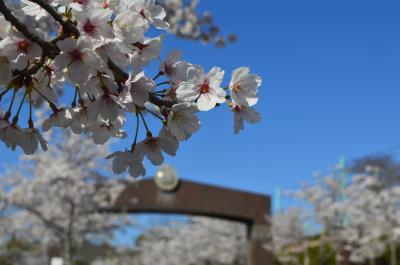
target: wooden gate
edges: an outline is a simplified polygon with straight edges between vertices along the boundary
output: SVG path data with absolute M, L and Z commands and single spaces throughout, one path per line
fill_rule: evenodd
M 266 247 L 270 226 L 266 218 L 270 213 L 270 197 L 268 196 L 234 190 L 187 181 L 181 181 L 176 189 L 170 192 L 160 190 L 155 184 L 153 180 L 144 180 L 135 184 L 129 183 L 118 198 L 115 204 L 112 208 L 107 209 L 107 212 L 118 213 L 118 212 L 133 213 L 170 213 L 179 214 L 196 215 L 219 218 L 227 220 L 243 222 L 248 226 L 248 250 L 247 265 L 272 265 L 272 256 Z

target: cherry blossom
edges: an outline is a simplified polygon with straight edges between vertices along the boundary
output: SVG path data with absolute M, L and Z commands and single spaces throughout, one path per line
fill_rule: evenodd
M 23 35 L 18 33 L 13 32 L 8 36 L 0 41 L 0 55 L 1 55 L 7 58 L 10 64 L 11 68 L 21 70 L 28 66 L 28 61 L 37 57 L 41 55 L 42 51 L 41 47 L 37 44 L 24 37 Z
M 168 27 L 168 24 L 164 20 L 166 13 L 162 6 L 156 4 L 154 0 L 138 0 L 132 1 L 126 0 L 122 0 L 122 5 L 126 6 L 131 12 L 133 11 L 136 16 L 140 17 L 144 21 L 140 23 L 148 27 L 150 24 L 160 29 L 164 29 Z
M 36 20 L 39 20 L 48 16 L 48 15 L 47 11 L 35 3 L 28 0 L 19 0 L 25 5 L 22 9 L 22 10 L 25 14 L 29 16 L 33 16 Z M 53 1 L 49 0 L 45 0 L 48 2 L 46 3 L 50 3 Z
M 33 128 L 22 129 L 22 140 L 20 145 L 23 150 L 25 154 L 34 154 L 38 148 L 38 143 L 39 143 L 42 149 L 42 150 L 47 151 L 47 143 L 46 141 L 40 133 L 39 129 Z
M 146 39 L 142 42 L 137 42 L 133 44 L 133 53 L 131 57 L 132 65 L 134 69 L 138 71 L 143 67 L 141 66 L 146 66 L 150 63 L 149 62 L 155 59 L 159 58 L 162 47 L 163 36 L 159 36 L 161 37 L 150 38 L 152 39 Z
M 125 90 L 123 95 L 123 102 L 124 104 L 130 112 L 136 112 L 136 106 L 143 107 L 149 99 L 149 93 L 153 91 L 156 85 L 153 80 L 145 76 L 143 72 L 131 77 L 125 82 Z
M 62 5 L 67 6 L 76 11 L 84 11 L 82 10 L 87 9 L 90 7 L 95 7 L 99 8 L 102 7 L 102 0 L 54 0 L 58 3 Z
M 233 101 L 242 106 L 252 106 L 256 104 L 258 100 L 257 93 L 257 89 L 261 86 L 261 81 L 260 77 L 254 74 L 250 74 L 250 69 L 246 67 L 242 67 L 233 71 L 232 78 L 230 82 L 229 87 L 231 91 L 231 94 Z
M 165 75 L 169 77 L 173 83 L 178 83 L 181 81 L 187 81 L 188 77 L 187 75 L 187 71 L 190 66 L 190 63 L 181 60 L 181 53 L 178 51 L 173 51 L 169 53 L 168 54 L 166 60 L 160 62 L 160 73 Z
M 171 156 L 175 156 L 176 152 L 178 148 L 179 144 L 178 140 L 173 136 L 163 127 L 160 132 L 158 137 L 154 137 L 150 134 L 148 134 L 147 138 L 141 142 L 139 142 L 135 148 L 139 158 L 143 158 L 145 156 L 155 165 L 160 165 L 163 163 L 164 159 L 162 152 L 169 154 Z
M 51 88 L 49 84 L 50 84 L 52 76 L 52 73 L 49 73 L 48 69 L 40 69 L 32 78 L 32 82 L 31 86 L 27 86 L 28 89 L 28 93 L 31 93 L 31 99 L 34 103 L 35 102 L 40 99 L 41 99 L 42 96 L 46 98 L 49 102 L 56 103 L 57 99 L 57 95 L 55 93 Z M 31 91 L 29 91 L 30 87 Z
M 215 107 L 217 103 L 224 103 L 226 100 L 226 93 L 220 86 L 224 75 L 224 71 L 217 67 L 212 68 L 209 73 L 205 74 L 203 70 L 200 66 L 191 66 L 188 70 L 189 81 L 185 81 L 179 84 L 176 92 L 178 99 L 191 102 L 196 100 L 198 107 L 200 111 L 208 111 Z
M 200 122 L 195 114 L 198 110 L 197 105 L 193 103 L 180 103 L 173 106 L 170 113 L 169 113 L 167 126 L 171 134 L 175 136 L 179 141 L 187 140 L 190 136 L 200 128 Z
M 7 37 L 11 30 L 11 25 L 1 14 L 0 17 L 0 38 L 3 39 Z
M 244 129 L 244 121 L 246 121 L 253 124 L 258 123 L 260 120 L 260 115 L 257 111 L 252 108 L 244 106 L 240 106 L 240 105 L 234 103 L 232 107 L 232 111 L 234 114 L 234 133 L 237 134 L 242 130 Z
M 119 109 L 124 107 L 122 103 L 120 102 L 119 98 L 113 95 L 109 94 L 104 94 L 94 101 L 89 103 L 87 111 L 88 111 L 88 117 L 93 120 L 97 120 L 97 119 L 100 115 L 104 120 L 113 121 L 118 117 L 120 111 L 121 110 Z
M 76 134 L 87 133 L 91 130 L 92 122 L 89 118 L 87 112 L 87 107 L 78 107 L 71 110 L 70 109 L 71 117 L 72 121 L 70 125 L 71 130 Z
M 14 150 L 21 144 L 22 134 L 20 127 L 14 126 L 12 124 L 5 120 L 3 120 L 2 123 L 0 133 L 0 138 L 6 145 L 8 147 L 13 150 Z
M 121 12 L 117 13 L 113 23 L 113 28 L 114 34 L 116 38 L 116 42 L 120 44 L 121 46 L 125 47 L 124 44 L 128 44 L 135 43 L 144 39 L 144 33 L 146 30 L 144 26 L 141 22 L 143 22 L 139 16 L 132 16 L 132 12 L 128 9 L 123 9 Z
M 55 127 L 66 128 L 70 126 L 73 122 L 72 118 L 72 114 L 70 110 L 68 109 L 63 109 L 65 108 L 58 110 L 53 113 L 49 118 L 44 121 L 42 127 L 44 131 L 47 131 L 51 129 L 49 128 Z
M 108 23 L 110 20 L 112 13 L 112 11 L 108 9 L 90 9 L 86 12 L 76 12 L 76 17 L 78 24 L 78 28 L 80 32 L 84 35 L 97 39 L 102 40 L 105 38 L 113 38 L 112 28 Z
M 124 138 L 126 137 L 126 133 L 121 129 L 125 122 L 125 118 L 122 116 L 117 116 L 116 120 L 111 121 L 107 120 L 101 120 L 92 125 L 91 128 L 93 139 L 95 143 L 100 145 L 104 144 L 108 141 L 111 136 L 119 138 Z
M 77 42 L 75 39 L 69 38 L 61 41 L 57 44 L 61 51 L 61 53 L 55 58 L 54 65 L 57 70 L 62 70 L 67 68 L 67 73 L 68 77 L 72 82 L 80 84 L 88 80 L 89 74 L 95 74 L 97 70 L 102 70 L 104 66 L 103 62 L 97 53 L 93 51 L 93 44 L 86 37 L 80 37 Z
M 138 156 L 137 152 L 128 151 L 120 152 L 122 151 L 117 151 L 108 156 L 107 155 L 107 159 L 113 159 L 113 161 L 112 168 L 114 173 L 119 174 L 120 174 L 124 172 L 128 169 L 129 172 L 131 176 L 135 178 L 146 175 L 146 171 L 141 161 L 139 160 L 141 160 Z

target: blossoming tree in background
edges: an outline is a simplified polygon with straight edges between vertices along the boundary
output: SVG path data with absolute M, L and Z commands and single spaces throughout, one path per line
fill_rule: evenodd
M 345 181 L 339 171 L 334 170 L 332 174 L 322 178 L 314 185 L 307 186 L 291 194 L 309 203 L 309 217 L 317 226 L 321 226 L 319 240 L 322 247 L 329 246 L 328 251 L 324 251 L 318 254 L 329 253 L 335 255 L 336 265 L 344 259 L 360 264 L 367 262 L 374 265 L 376 259 L 380 258 L 388 252 L 390 253 L 388 261 L 392 265 L 397 265 L 397 251 L 400 241 L 400 191 L 399 186 L 389 186 L 382 184 L 378 167 L 353 175 L 349 180 Z
M 205 43 L 214 43 L 218 47 L 224 47 L 227 41 L 230 42 L 235 42 L 237 37 L 233 34 L 228 35 L 226 38 L 220 35 L 220 28 L 214 24 L 213 17 L 210 12 L 204 12 L 201 16 L 197 10 L 199 4 L 199 0 L 184 1 L 182 0 L 158 0 L 157 3 L 163 6 L 166 11 L 166 19 L 170 26 L 169 31 L 182 38 L 195 40 L 199 40 Z
M 147 30 L 154 28 L 162 31 L 185 32 L 173 26 L 181 23 L 173 18 L 179 14 L 169 16 L 170 25 L 165 19 L 167 15 L 163 7 L 153 0 L 90 0 L 84 1 L 62 0 L 20 0 L 21 8 L 12 8 L 13 1 L 0 0 L 0 107 L 3 111 L 0 117 L 0 138 L 12 151 L 19 147 L 27 154 L 34 154 L 40 145 L 43 150 L 47 150 L 47 144 L 38 128 L 40 124 L 32 118 L 32 108 L 41 102 L 46 102 L 50 109 L 49 117 L 41 124 L 44 131 L 49 131 L 52 127 L 69 128 L 76 134 L 90 134 L 96 144 L 105 144 L 111 138 L 128 137 L 124 129 L 126 122 L 135 124 L 132 134 L 132 144 L 124 150 L 113 153 L 108 158 L 113 160 L 113 171 L 118 174 L 128 170 L 131 176 L 136 177 L 146 175 L 143 161 L 145 157 L 155 165 L 162 164 L 164 153 L 174 157 L 181 142 L 190 138 L 201 126 L 196 112 L 209 111 L 222 104 L 234 114 L 234 132 L 237 133 L 244 128 L 244 122 L 257 123 L 261 116 L 252 108 L 258 101 L 258 89 L 261 84 L 261 78 L 251 73 L 249 68 L 241 67 L 233 71 L 230 82 L 224 83 L 225 72 L 219 66 L 207 71 L 200 66 L 183 60 L 179 51 L 171 51 L 165 58 L 159 59 L 165 36 L 146 37 Z M 159 132 L 149 127 L 146 112 L 162 124 Z M 159 61 L 159 67 L 152 70 L 147 66 L 154 61 Z M 180 1 L 162 1 L 166 8 Z M 63 97 L 58 96 L 58 91 L 65 92 Z M 146 72 L 153 72 L 153 78 Z
M 311 207 L 307 214 L 309 219 L 314 220 L 315 224 L 318 224 L 322 226 L 320 236 L 321 247 L 319 255 L 321 259 L 327 259 L 331 256 L 335 257 L 335 263 L 339 264 L 341 258 L 340 254 L 344 243 L 340 233 L 342 230 L 345 216 L 344 209 L 341 205 L 341 203 L 344 197 L 344 188 L 341 177 L 342 177 L 340 170 L 335 169 L 329 175 L 323 176 L 318 176 L 317 181 L 315 185 L 306 185 L 299 190 L 290 194 L 296 197 L 307 202 Z M 328 255 L 328 257 L 322 257 L 322 255 Z
M 173 265 L 177 264 L 188 265 L 194 264 L 203 265 L 211 264 L 230 265 L 245 265 L 246 249 L 246 226 L 243 224 L 202 217 L 191 217 L 187 224 L 165 225 L 156 226 L 144 232 L 139 238 L 137 244 L 137 248 L 139 252 L 138 260 L 138 264 L 145 265 L 157 264 L 162 265 Z
M 376 258 L 381 256 L 386 252 L 390 252 L 388 264 L 397 265 L 397 251 L 400 241 L 400 188 L 397 186 L 385 186 L 381 181 L 379 177 L 379 168 L 376 168 L 374 173 L 366 175 L 358 175 L 354 177 L 354 184 L 349 186 L 346 193 L 349 196 L 342 206 L 346 209 L 347 219 L 348 220 L 344 228 L 342 234 L 346 242 L 346 250 L 350 252 L 350 259 L 357 262 L 370 261 L 371 265 Z
M 24 167 L 14 168 L 1 177 L 3 191 L 2 198 L 7 208 L 0 219 L 1 235 L 2 240 L 12 237 L 37 245 L 44 254 L 50 248 L 56 248 L 62 254 L 67 265 L 71 265 L 81 251 L 83 243 L 98 240 L 109 242 L 113 239 L 113 234 L 116 229 L 123 229 L 132 225 L 132 220 L 122 213 L 117 215 L 101 213 L 101 209 L 112 205 L 124 186 L 119 180 L 112 180 L 102 175 L 108 168 L 95 157 L 103 156 L 108 152 L 107 145 L 94 149 L 92 140 L 86 137 L 80 137 L 67 131 L 63 133 L 53 133 L 50 138 L 53 148 L 47 152 L 40 152 L 31 156 L 22 158 L 21 164 Z
M 313 240 L 308 239 L 304 230 L 305 220 L 304 214 L 302 208 L 290 208 L 288 209 L 282 210 L 274 214 L 271 218 L 271 236 L 270 245 L 264 246 L 273 253 L 275 258 L 279 263 L 284 265 L 289 264 L 302 264 L 306 265 L 309 264 L 307 251 Z

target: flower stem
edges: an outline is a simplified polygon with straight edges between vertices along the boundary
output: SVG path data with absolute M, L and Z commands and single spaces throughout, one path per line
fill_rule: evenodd
M 74 98 L 71 104 L 71 107 L 74 108 L 76 107 L 76 103 L 78 94 L 78 86 L 76 86 L 74 97 Z
M 19 114 L 21 110 L 27 94 L 28 93 L 24 93 L 24 95 L 21 101 L 16 114 L 15 115 L 13 119 L 12 124 L 14 127 L 17 123 L 19 118 Z
M 145 110 L 154 116 L 159 119 L 163 122 L 165 122 L 165 119 L 161 117 L 152 111 L 148 109 Z
M 140 112 L 139 111 L 139 115 L 140 115 L 145 127 L 147 132 L 151 132 L 150 131 L 144 118 L 143 114 Z
M 32 100 L 31 93 L 29 93 L 29 117 L 28 124 L 29 122 L 29 127 L 32 128 L 34 127 L 32 117 Z
M 8 120 L 9 116 L 10 117 L 13 104 L 15 99 L 16 93 L 18 89 L 14 88 L 14 90 L 12 98 L 8 109 L 4 117 L 5 120 Z
M 132 145 L 131 151 L 133 152 L 134 149 L 136 145 L 138 136 L 139 128 L 140 125 L 139 120 L 138 113 L 136 113 L 136 129 L 135 133 L 134 142 Z
M 157 83 L 156 86 L 167 85 L 165 84 L 170 84 L 170 81 L 163 81 L 165 82 Z
M 9 87 L 7 88 L 2 92 L 0 94 L 0 102 L 2 98 L 2 97 L 10 91 L 13 87 Z
M 160 71 L 159 71 L 157 75 L 151 79 L 153 79 L 153 81 L 154 81 L 160 77 L 160 76 L 164 75 L 164 73 Z
M 42 97 L 47 101 L 50 107 L 53 111 L 53 112 L 57 112 L 58 109 L 57 108 L 54 104 L 53 102 L 52 102 L 37 89 L 33 87 L 34 90 Z

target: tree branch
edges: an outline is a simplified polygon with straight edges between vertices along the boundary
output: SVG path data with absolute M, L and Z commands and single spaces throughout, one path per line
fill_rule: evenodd
M 63 31 L 66 32 L 70 33 L 77 37 L 81 36 L 80 35 L 80 33 L 78 29 L 74 27 L 74 25 L 69 21 L 65 21 L 61 15 L 50 5 L 44 1 L 42 0 L 29 0 L 32 2 L 37 4 L 44 9 L 63 27 Z
M 25 210 L 35 216 L 44 223 L 47 227 L 52 228 L 59 233 L 61 233 L 63 232 L 63 228 L 59 226 L 50 220 L 49 220 L 43 216 L 43 214 L 39 211 L 30 206 L 14 202 L 13 204 L 17 207 L 21 209 Z

